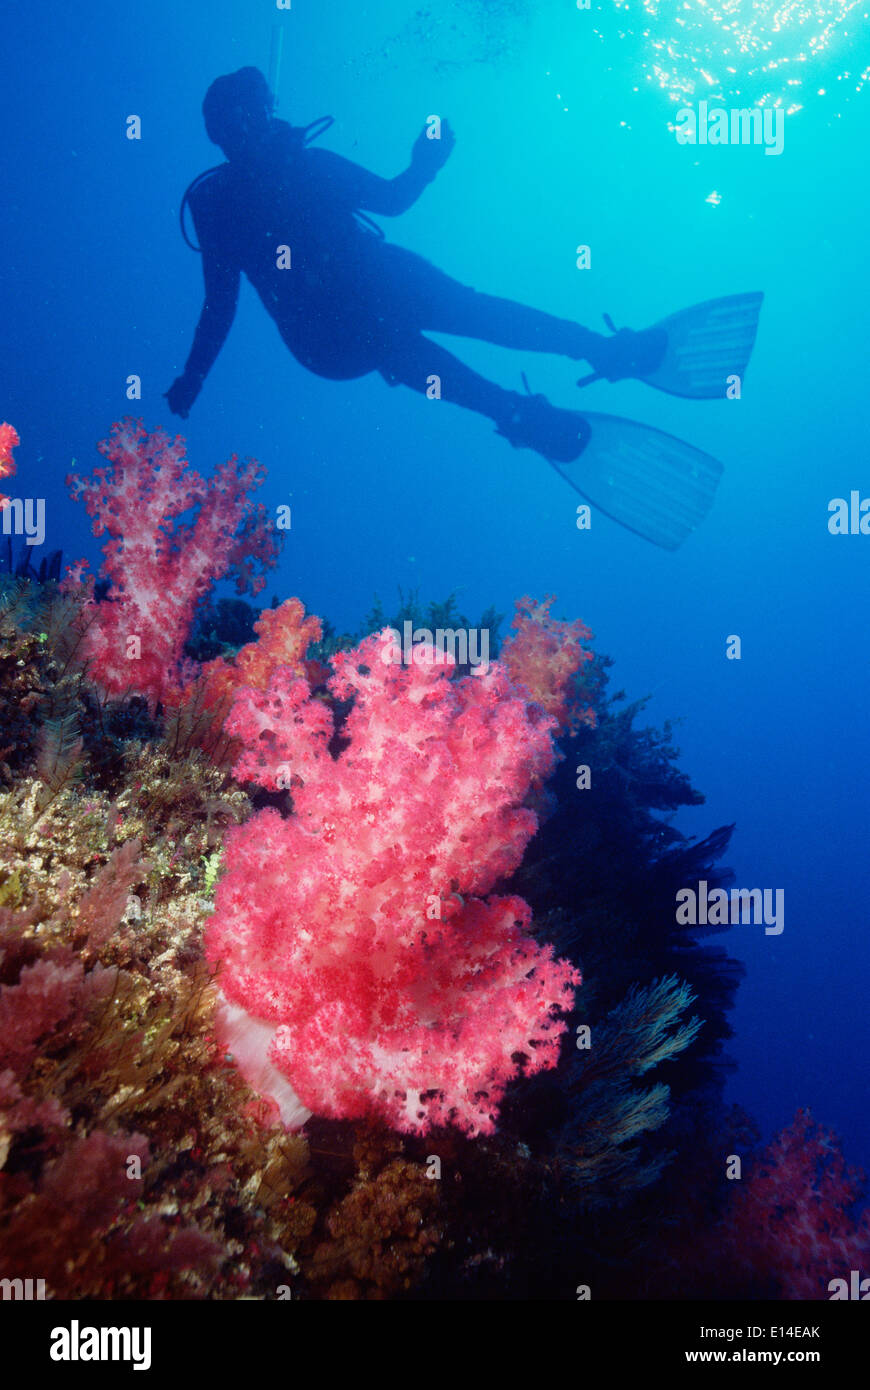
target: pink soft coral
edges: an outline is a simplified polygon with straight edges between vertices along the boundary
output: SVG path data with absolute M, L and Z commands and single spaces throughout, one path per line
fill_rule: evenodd
M 12 475 L 17 470 L 11 451 L 21 443 L 19 437 L 13 426 L 5 422 L 0 424 L 0 478 Z M 0 493 L 0 511 L 7 505 L 9 498 Z
M 149 435 L 142 422 L 128 419 L 114 425 L 109 438 L 98 446 L 112 466 L 96 470 L 89 480 L 71 474 L 67 480 L 73 498 L 83 498 L 96 536 L 108 535 L 102 573 L 112 581 L 110 598 L 93 606 L 82 650 L 93 680 L 111 697 L 135 691 L 153 703 L 171 696 L 177 681 L 177 669 L 197 602 L 218 578 L 235 572 L 239 592 L 258 592 L 265 580 L 254 575 L 254 563 L 272 564 L 277 551 L 276 533 L 268 526 L 264 507 L 251 503 L 247 493 L 262 482 L 264 471 L 254 459 L 241 464 L 235 455 L 219 467 L 208 483 L 188 466 L 181 436 L 172 441 L 162 430 Z M 179 516 L 194 507 L 195 519 L 180 523 Z
M 717 1245 L 720 1258 L 733 1265 L 743 1278 L 766 1279 L 779 1284 L 784 1298 L 801 1300 L 830 1298 L 829 1283 L 837 1277 L 848 1282 L 853 1268 L 867 1273 L 867 1255 L 870 1248 L 870 1209 L 854 1216 L 852 1212 L 864 1186 L 862 1173 L 847 1166 L 835 1134 L 814 1122 L 809 1111 L 799 1109 L 791 1126 L 778 1133 L 760 1157 L 753 1163 L 745 1180 L 738 1185 L 724 1222 L 724 1232 Z
M 551 720 L 517 696 L 505 671 L 494 664 L 484 676 L 454 680 L 441 664 L 394 665 L 385 660 L 392 646 L 387 632 L 333 658 L 332 695 L 355 701 L 340 735 L 350 742 L 336 759 L 329 753 L 333 715 L 289 669 L 275 673 L 266 691 L 240 691 L 226 727 L 247 744 L 237 774 L 293 789 L 294 813 L 288 820 L 269 808 L 230 834 L 206 949 L 211 961 L 223 961 L 224 1038 L 248 1080 L 279 1103 L 287 1124 L 301 1124 L 311 1112 L 338 1118 L 375 1116 L 408 1133 L 450 1123 L 470 1133 L 491 1133 L 508 1080 L 556 1065 L 564 1024 L 554 1015 L 570 1008 L 579 973 L 529 936 L 530 909 L 519 897 L 482 897 L 517 866 L 536 825 L 535 815 L 520 805 L 530 786 L 552 767 Z
M 540 704 L 557 723 L 561 732 L 575 731 L 581 722 L 594 727 L 595 715 L 591 705 L 584 707 L 581 702 L 583 693 L 574 679 L 585 663 L 593 659 L 592 653 L 580 647 L 581 641 L 591 638 L 592 634 L 580 620 L 569 623 L 552 618 L 548 612 L 556 596 L 549 596 L 539 603 L 527 596 L 516 601 L 516 614 L 512 624 L 513 633 L 503 644 L 501 658 L 515 683 L 531 699 Z

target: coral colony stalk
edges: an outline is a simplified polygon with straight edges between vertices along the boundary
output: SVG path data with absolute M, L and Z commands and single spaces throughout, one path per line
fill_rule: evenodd
M 223 1035 L 247 1081 L 275 1100 L 288 1127 L 298 1127 L 312 1112 L 336 1118 L 378 1117 L 400 1131 L 423 1133 L 449 1123 L 471 1134 L 492 1132 L 506 1084 L 513 1077 L 555 1067 L 564 1025 L 555 1015 L 570 1008 L 580 973 L 529 936 L 530 909 L 520 897 L 484 896 L 517 866 L 538 822 L 521 804 L 533 781 L 544 777 L 553 765 L 552 719 L 517 695 L 504 669 L 494 664 L 485 675 L 451 680 L 444 657 L 409 667 L 381 662 L 387 632 L 333 658 L 329 690 L 336 699 L 355 701 L 340 734 L 349 743 L 336 759 L 329 752 L 334 717 L 303 680 L 279 669 L 266 690 L 240 689 L 225 727 L 246 747 L 234 772 L 269 788 L 292 785 L 294 813 L 288 820 L 267 808 L 226 838 L 226 864 L 206 942 L 208 958 L 223 965 Z
M 152 705 L 171 696 L 177 685 L 178 667 L 197 603 L 216 579 L 233 574 L 239 592 L 257 593 L 266 581 L 254 573 L 255 566 L 274 563 L 278 545 L 275 531 L 268 526 L 264 506 L 251 503 L 247 491 L 263 482 L 264 471 L 254 459 L 241 464 L 235 455 L 219 467 L 208 483 L 188 466 L 181 436 L 172 441 L 161 430 L 149 435 L 142 422 L 128 419 L 114 425 L 109 438 L 98 446 L 112 466 L 96 470 L 89 480 L 73 474 L 66 479 L 73 498 L 84 500 L 96 536 L 108 534 L 101 574 L 112 581 L 110 597 L 92 606 L 82 649 L 92 679 L 109 696 L 116 697 L 133 692 L 146 696 Z M 81 579 L 86 560 L 72 569 L 67 583 Z M 177 518 L 192 508 L 197 509 L 193 521 L 182 523 Z

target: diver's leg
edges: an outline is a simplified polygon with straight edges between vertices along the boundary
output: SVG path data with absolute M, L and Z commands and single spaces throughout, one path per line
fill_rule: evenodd
M 475 338 L 515 350 L 553 353 L 574 360 L 586 360 L 599 375 L 613 381 L 630 376 L 642 376 L 660 364 L 667 342 L 662 330 L 652 329 L 639 333 L 624 329 L 610 337 L 598 334 L 573 321 L 561 318 L 514 301 L 479 292 L 455 280 L 415 253 L 388 244 L 379 250 L 373 280 L 376 285 L 376 314 L 382 323 Z
M 510 412 L 515 394 L 482 377 L 444 348 L 418 333 L 411 332 L 391 339 L 378 349 L 377 369 L 390 385 L 403 384 L 423 394 L 430 390 L 432 377 L 437 377 L 439 398 L 484 415 L 498 423 Z
M 558 354 L 574 360 L 586 359 L 605 341 L 603 337 L 570 320 L 564 319 L 510 300 L 478 292 L 453 279 L 424 258 L 403 248 L 387 244 L 377 248 L 377 260 L 371 272 L 371 281 L 376 285 L 377 313 L 384 323 L 480 339 L 508 348 Z
M 558 354 L 573 360 L 586 360 L 599 376 L 614 381 L 633 376 L 642 377 L 659 366 L 666 351 L 667 335 L 664 329 L 655 327 L 641 332 L 623 329 L 608 338 L 577 324 L 515 302 L 478 292 L 442 276 L 443 293 L 429 302 L 428 311 L 420 324 L 421 328 L 480 339 L 512 349 Z
M 428 306 L 422 329 L 481 339 L 507 348 L 556 354 L 575 360 L 588 359 L 588 354 L 601 340 L 601 336 L 576 323 L 507 299 L 479 292 L 444 276 L 442 282 L 443 293 Z
M 588 437 L 588 426 L 578 413 L 554 407 L 541 396 L 523 396 L 502 388 L 482 377 L 446 350 L 418 333 L 409 330 L 407 334 L 392 336 L 377 348 L 377 369 L 390 385 L 404 384 L 421 393 L 430 391 L 433 376 L 438 378 L 440 398 L 487 416 L 496 424 L 497 431 L 517 447 L 530 447 L 551 460 L 569 462 L 579 457 Z

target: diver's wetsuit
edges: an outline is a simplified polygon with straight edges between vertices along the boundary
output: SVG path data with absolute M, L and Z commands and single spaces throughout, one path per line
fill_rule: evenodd
M 385 180 L 329 151 L 306 147 L 300 130 L 274 120 L 268 137 L 244 164 L 227 163 L 190 190 L 190 206 L 203 255 L 205 302 L 184 376 L 200 385 L 217 356 L 234 317 L 241 271 L 250 279 L 293 355 L 315 374 L 336 379 L 354 378 L 376 370 L 391 384 L 402 383 L 424 393 L 431 374 L 441 377 L 441 397 L 500 421 L 516 397 L 484 379 L 422 333 L 427 330 L 481 339 L 507 347 L 584 358 L 595 335 L 575 323 L 463 286 L 411 251 L 388 243 L 356 218 L 357 211 L 396 216 L 412 205 L 430 179 L 412 167 L 394 180 Z M 280 247 L 289 247 L 291 269 L 277 268 Z

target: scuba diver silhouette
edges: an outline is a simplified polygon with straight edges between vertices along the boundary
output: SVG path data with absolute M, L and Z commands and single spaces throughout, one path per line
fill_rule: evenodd
M 716 461 L 667 434 L 628 421 L 555 407 L 542 396 L 509 391 L 483 377 L 425 335 L 427 330 L 484 340 L 507 348 L 555 354 L 589 363 L 594 372 L 577 384 L 602 377 L 613 382 L 633 375 L 680 395 L 711 395 L 687 379 L 678 333 L 668 333 L 669 320 L 638 334 L 626 328 L 607 338 L 574 322 L 464 286 L 415 253 L 388 242 L 366 215 L 399 216 L 414 204 L 447 161 L 456 141 L 447 121 L 441 122 L 439 139 L 425 127 L 414 144 L 408 169 L 387 180 L 334 153 L 309 145 L 332 121 L 328 117 L 302 129 L 275 118 L 273 94 L 260 70 L 248 67 L 213 81 L 202 104 L 207 135 L 224 153 L 227 161 L 197 178 L 185 193 L 180 217 L 189 203 L 203 259 L 205 299 L 185 369 L 166 394 L 170 410 L 185 419 L 233 324 L 242 271 L 253 285 L 293 356 L 316 375 L 342 381 L 377 371 L 387 383 L 427 393 L 433 376 L 439 377 L 441 398 L 486 416 L 512 445 L 537 451 L 608 514 L 658 544 L 674 549 L 707 510 L 721 469 Z M 761 296 L 737 296 L 711 305 L 754 299 L 756 315 Z M 567 469 L 586 455 L 583 477 Z

